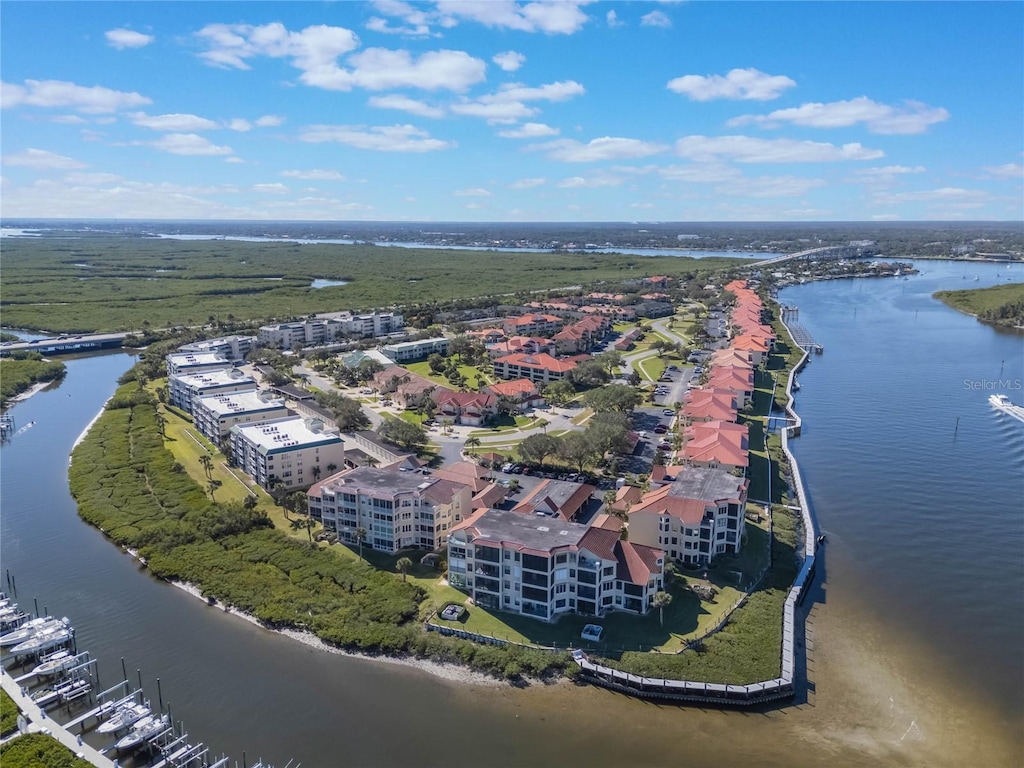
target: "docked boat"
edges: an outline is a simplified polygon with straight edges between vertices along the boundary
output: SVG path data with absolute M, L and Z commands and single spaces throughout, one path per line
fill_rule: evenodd
M 70 701 L 88 692 L 91 686 L 88 680 L 82 679 L 76 679 L 59 685 L 42 689 L 33 693 L 30 698 L 38 706 L 44 708 L 58 703 L 62 701 Z
M 19 644 L 32 637 L 36 634 L 51 628 L 60 626 L 62 620 L 51 617 L 32 619 L 27 621 L 17 629 L 0 636 L 0 647 L 6 647 Z
M 73 636 L 73 628 L 66 626 L 56 626 L 46 631 L 37 633 L 28 639 L 12 648 L 11 652 L 16 655 L 37 653 L 57 647 L 71 640 Z
M 97 727 L 97 733 L 114 733 L 129 728 L 141 719 L 150 715 L 150 708 L 142 704 L 129 703 L 119 707 L 111 717 Z
M 167 715 L 156 716 L 148 715 L 137 722 L 129 733 L 116 742 L 115 749 L 119 751 L 124 751 L 133 749 L 164 731 L 169 726 L 170 722 Z
M 65 649 L 54 653 L 43 659 L 43 661 L 32 670 L 31 674 L 41 677 L 45 677 L 59 673 L 75 665 L 77 658 Z

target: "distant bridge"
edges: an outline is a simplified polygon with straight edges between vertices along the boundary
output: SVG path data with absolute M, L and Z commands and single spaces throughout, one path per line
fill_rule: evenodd
M 877 256 L 877 250 L 860 246 L 825 246 L 784 255 L 746 265 L 750 267 L 756 267 L 771 266 L 798 259 L 811 260 L 833 260 Z
M 7 342 L 0 345 L 0 356 L 8 356 L 15 352 L 26 351 L 35 351 L 46 355 L 59 354 L 68 354 L 105 349 L 121 348 L 124 338 L 130 334 L 123 332 L 119 333 L 70 335 L 32 341 L 14 342 Z

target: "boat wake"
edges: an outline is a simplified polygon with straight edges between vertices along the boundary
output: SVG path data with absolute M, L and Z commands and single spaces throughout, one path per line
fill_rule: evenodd
M 997 410 L 1007 414 L 1021 422 L 1024 423 L 1024 407 L 1012 403 L 1006 395 L 998 394 L 994 394 L 989 397 L 990 404 Z

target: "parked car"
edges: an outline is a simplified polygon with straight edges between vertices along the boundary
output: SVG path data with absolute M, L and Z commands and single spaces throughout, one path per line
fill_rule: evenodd
M 675 415 L 675 411 L 667 408 L 663 410 L 663 415 L 671 416 Z
M 664 434 L 668 432 L 668 427 L 664 425 L 657 425 L 653 431 L 658 434 Z

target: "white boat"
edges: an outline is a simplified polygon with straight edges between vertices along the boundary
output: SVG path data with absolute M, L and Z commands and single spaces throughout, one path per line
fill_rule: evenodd
M 1001 394 L 994 394 L 989 396 L 989 403 L 998 410 L 1024 423 L 1024 406 L 1016 405 L 1010 400 L 1008 396 Z
M 30 654 L 51 649 L 70 640 L 73 635 L 73 629 L 68 626 L 58 626 L 44 632 L 40 632 L 10 649 L 13 654 Z
M 45 677 L 62 671 L 69 668 L 75 664 L 76 659 L 69 651 L 63 650 L 55 653 L 46 658 L 32 670 L 31 674 L 42 677 Z
M 1005 395 L 1001 394 L 994 394 L 989 397 L 990 404 L 997 407 L 1003 407 L 1013 405 L 1012 401 Z
M 19 611 L 0 618 L 0 631 L 4 631 L 18 628 L 23 625 L 30 615 L 26 612 Z
M 30 696 L 34 703 L 41 707 L 50 706 L 62 700 L 69 701 L 85 693 L 90 687 L 89 681 L 82 679 L 78 679 L 56 686 L 36 691 Z
M 157 716 L 149 715 L 138 721 L 129 733 L 116 742 L 115 749 L 119 751 L 134 749 L 142 743 L 158 735 L 169 726 L 169 718 L 165 715 Z
M 39 632 L 54 627 L 59 626 L 61 620 L 50 617 L 32 619 L 26 622 L 17 629 L 0 636 L 0 647 L 5 647 L 18 644 L 25 641 Z
M 130 727 L 141 719 L 150 715 L 150 708 L 142 704 L 129 703 L 119 707 L 111 717 L 100 725 L 97 729 L 97 733 L 115 733 L 119 731 Z

